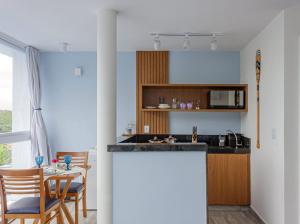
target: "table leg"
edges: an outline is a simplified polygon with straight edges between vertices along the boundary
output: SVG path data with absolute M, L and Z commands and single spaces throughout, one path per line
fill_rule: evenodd
M 61 196 L 61 192 L 60 187 L 61 189 L 60 179 L 57 179 L 56 182 L 56 192 L 57 198 L 60 198 Z
M 61 207 L 69 223 L 70 224 L 74 224 L 74 219 L 72 217 L 70 212 L 67 207 L 65 203 L 65 199 L 70 185 L 72 180 L 72 178 L 68 178 L 66 182 L 62 193 L 60 193 L 60 197 L 59 197 L 61 201 Z M 60 182 L 59 180 L 59 185 L 56 185 L 60 187 Z

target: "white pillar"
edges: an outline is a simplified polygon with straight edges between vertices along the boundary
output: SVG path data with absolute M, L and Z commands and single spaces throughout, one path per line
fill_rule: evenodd
M 113 10 L 107 9 L 98 11 L 97 36 L 97 151 L 97 159 L 98 163 L 97 168 L 97 223 L 102 224 L 112 224 L 112 154 L 107 152 L 107 145 L 113 143 L 116 139 L 116 45 L 117 13 Z

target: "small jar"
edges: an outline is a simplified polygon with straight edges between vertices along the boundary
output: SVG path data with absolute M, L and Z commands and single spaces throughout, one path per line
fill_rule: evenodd
M 172 109 L 177 109 L 177 100 L 178 99 L 174 98 L 172 100 Z

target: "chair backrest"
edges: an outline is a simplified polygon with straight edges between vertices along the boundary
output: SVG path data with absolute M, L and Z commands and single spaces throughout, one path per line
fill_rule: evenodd
M 64 163 L 64 156 L 66 155 L 70 155 L 72 156 L 72 160 L 71 165 L 86 168 L 88 164 L 88 152 L 57 152 L 56 156 L 59 163 Z
M 2 212 L 2 216 L 7 210 L 7 200 L 6 195 L 34 195 L 39 194 L 40 198 L 40 209 L 41 213 L 45 211 L 44 196 L 45 198 L 44 180 L 43 169 L 39 168 L 40 169 L 0 169 L 0 193 Z
M 85 185 L 86 183 L 87 179 L 87 175 L 88 157 L 89 152 L 57 152 L 56 155 L 56 157 L 59 163 L 64 163 L 64 156 L 67 155 L 71 155 L 72 157 L 71 165 L 76 166 L 78 166 L 85 169 L 85 174 L 82 178 L 82 181 Z

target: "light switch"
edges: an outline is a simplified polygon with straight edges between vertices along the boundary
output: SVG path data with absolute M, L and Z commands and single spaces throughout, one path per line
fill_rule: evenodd
M 144 133 L 147 134 L 150 132 L 150 128 L 149 125 L 144 125 Z
M 82 68 L 80 67 L 76 67 L 74 70 L 74 75 L 77 76 L 82 76 Z

